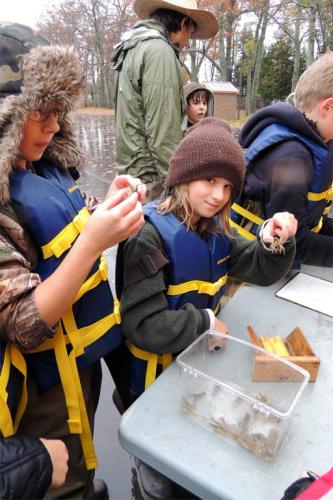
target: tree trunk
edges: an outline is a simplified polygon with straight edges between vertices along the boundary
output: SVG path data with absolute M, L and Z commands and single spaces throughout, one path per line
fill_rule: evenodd
M 300 66 L 301 50 L 300 30 L 302 11 L 302 6 L 299 4 L 297 4 L 296 16 L 295 20 L 294 41 L 294 65 L 292 79 L 292 91 L 294 91 L 299 77 Z
M 234 16 L 233 11 L 235 4 L 235 0 L 229 0 L 226 14 L 225 19 L 226 45 L 225 57 L 226 75 L 226 81 L 231 81 L 232 77 L 232 51 L 233 45 L 234 23 Z
M 220 80 L 222 81 L 226 81 L 227 79 L 227 66 L 225 54 L 225 46 L 224 39 L 222 35 L 220 35 L 218 40 L 219 44 L 219 56 L 220 76 Z
M 308 68 L 311 65 L 314 59 L 314 51 L 316 32 L 315 34 L 316 12 L 316 0 L 310 0 L 309 11 L 309 22 L 308 37 L 307 58 L 306 63 Z
M 263 11 L 261 26 L 261 30 L 259 38 L 256 49 L 256 53 L 254 71 L 251 90 L 250 106 L 249 109 L 250 113 L 254 112 L 256 108 L 256 99 L 259 83 L 260 74 L 263 51 L 264 47 L 264 43 L 269 17 L 269 2 L 268 0 Z
M 261 11 L 256 28 L 255 36 L 253 42 L 253 46 L 250 57 L 249 68 L 247 79 L 246 111 L 246 115 L 251 114 L 255 111 L 256 98 L 259 82 L 262 55 L 263 53 L 264 43 L 269 16 L 269 9 L 270 5 L 269 0 L 266 0 Z

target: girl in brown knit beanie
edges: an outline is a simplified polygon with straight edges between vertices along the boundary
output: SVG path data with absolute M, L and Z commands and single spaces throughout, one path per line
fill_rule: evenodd
M 172 360 L 172 356 L 186 348 L 202 333 L 209 328 L 223 332 L 227 332 L 227 326 L 216 316 L 219 311 L 219 305 L 229 276 L 248 283 L 267 286 L 279 280 L 289 270 L 295 251 L 294 235 L 298 224 L 293 215 L 288 213 L 275 214 L 273 218 L 265 222 L 255 240 L 249 241 L 237 234 L 229 225 L 230 205 L 241 191 L 244 175 L 244 163 L 242 150 L 232 135 L 228 123 L 216 118 L 204 118 L 190 129 L 172 156 L 166 181 L 168 192 L 164 200 L 147 204 L 144 208 L 146 222 L 139 232 L 126 242 L 119 254 L 117 274 L 121 295 L 122 329 L 128 340 L 132 358 L 133 376 L 130 389 L 130 398 L 135 399 Z M 283 251 L 275 254 L 270 248 L 273 238 L 277 238 Z
M 256 285 L 269 285 L 280 279 L 288 270 L 293 260 L 295 249 L 294 236 L 297 224 L 293 216 L 287 213 L 277 214 L 268 221 L 256 240 L 250 241 L 244 239 L 231 229 L 229 223 L 230 205 L 242 190 L 245 168 L 242 150 L 233 137 L 229 125 L 220 119 L 204 118 L 190 129 L 169 161 L 169 172 L 166 180 L 167 192 L 165 199 L 145 205 L 144 210 L 146 222 L 139 232 L 124 243 L 118 250 L 116 279 L 118 295 L 121 299 L 122 330 L 128 341 L 131 370 L 131 378 L 125 407 L 138 397 L 170 362 L 174 356 L 188 346 L 208 328 L 227 333 L 227 326 L 217 317 L 228 276 Z M 180 491 L 178 486 L 141 462 L 137 468 L 139 477 L 147 476 L 154 485 L 155 498 L 192 498 Z M 280 254 L 273 253 L 266 245 L 271 243 L 274 236 L 279 237 L 284 252 Z

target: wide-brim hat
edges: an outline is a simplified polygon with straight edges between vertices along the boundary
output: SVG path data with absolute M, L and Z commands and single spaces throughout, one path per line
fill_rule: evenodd
M 215 36 L 219 29 L 216 17 L 209 11 L 197 8 L 197 0 L 134 0 L 134 10 L 140 19 L 148 19 L 155 10 L 162 9 L 167 9 L 179 12 L 192 19 L 196 24 L 197 28 L 190 38 L 197 39 L 208 39 Z

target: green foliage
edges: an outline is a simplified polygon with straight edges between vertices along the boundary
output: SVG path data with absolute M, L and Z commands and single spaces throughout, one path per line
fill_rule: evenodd
M 291 87 L 294 61 L 293 52 L 293 48 L 289 40 L 280 35 L 276 40 L 265 52 L 262 62 L 260 80 L 258 92 L 261 97 L 266 100 L 283 100 L 291 91 Z M 301 59 L 301 72 L 305 69 L 304 56 Z

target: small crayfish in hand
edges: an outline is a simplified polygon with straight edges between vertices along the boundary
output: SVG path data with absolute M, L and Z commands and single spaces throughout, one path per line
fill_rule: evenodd
M 281 238 L 274 236 L 273 239 L 272 243 L 270 244 L 270 248 L 273 254 L 285 254 L 285 249 L 283 243 L 282 241 L 281 243 Z

